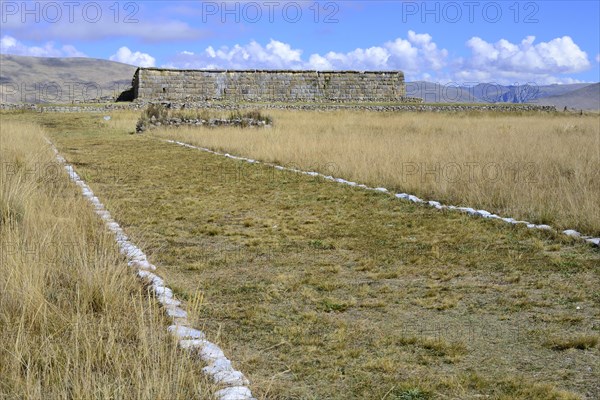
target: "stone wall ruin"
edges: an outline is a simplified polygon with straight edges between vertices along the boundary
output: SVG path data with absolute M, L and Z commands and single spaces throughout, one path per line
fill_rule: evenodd
M 350 71 L 324 71 L 266 70 L 185 70 L 150 68 L 138 68 L 134 75 L 133 84 L 133 98 L 144 100 L 191 101 L 232 101 L 305 102 L 400 102 L 405 100 L 405 85 L 403 72 L 399 71 L 364 72 Z

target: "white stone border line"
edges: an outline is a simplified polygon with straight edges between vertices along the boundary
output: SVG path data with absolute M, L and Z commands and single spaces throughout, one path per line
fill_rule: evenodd
M 347 185 L 364 189 L 386 193 L 391 193 L 385 188 L 379 187 L 375 188 L 327 175 L 312 171 L 303 171 L 298 169 L 286 167 L 266 162 L 263 162 L 248 158 L 232 155 L 228 153 L 222 153 L 209 149 L 174 140 L 164 140 L 167 142 L 225 157 L 250 163 L 262 164 L 283 171 L 288 171 L 311 176 L 320 177 L 324 179 Z M 425 201 L 413 195 L 405 193 L 398 193 L 394 195 L 396 198 L 431 206 L 439 210 L 447 209 L 463 212 L 473 216 L 479 216 L 484 218 L 500 220 L 515 225 L 520 224 L 524 224 L 531 229 L 549 230 L 557 232 L 559 231 L 548 225 L 537 225 L 526 221 L 522 221 L 507 217 L 502 217 L 484 210 L 478 210 L 468 207 L 460 207 L 442 204 L 436 201 Z M 568 236 L 584 240 L 596 246 L 600 246 L 600 237 L 595 238 L 590 236 L 586 236 L 575 230 L 568 229 L 561 232 Z
M 181 308 L 181 302 L 174 297 L 172 289 L 165 285 L 164 280 L 152 271 L 156 270 L 155 265 L 151 264 L 142 250 L 129 240 L 127 236 L 89 187 L 59 153 L 53 143 L 48 141 L 56 156 L 57 161 L 62 164 L 73 182 L 81 188 L 83 196 L 93 204 L 96 212 L 105 223 L 109 230 L 114 233 L 121 253 L 126 256 L 129 265 L 135 269 L 138 277 L 144 282 L 149 284 L 158 301 L 163 307 L 168 317 L 172 319 L 173 324 L 168 327 L 168 331 L 176 337 L 180 348 L 197 353 L 202 361 L 208 365 L 201 370 L 207 375 L 211 377 L 215 383 L 222 387 L 214 395 L 217 400 L 255 400 L 248 386 L 249 382 L 241 372 L 233 368 L 231 362 L 224 354 L 221 348 L 207 340 L 204 332 L 190 327 L 187 318 L 187 312 Z

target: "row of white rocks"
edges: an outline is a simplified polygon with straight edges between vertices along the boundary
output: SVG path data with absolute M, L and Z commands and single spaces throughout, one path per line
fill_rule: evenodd
M 219 152 L 209 149 L 174 140 L 166 140 L 166 142 L 171 143 L 190 148 L 199 150 L 237 160 L 245 161 L 251 163 L 262 164 L 283 171 L 289 171 L 297 173 L 321 178 L 342 184 L 360 188 L 367 190 L 377 191 L 385 193 L 391 193 L 385 188 L 379 187 L 373 188 L 366 185 L 327 175 L 312 171 L 305 171 L 293 168 L 286 167 L 270 163 L 262 162 L 252 159 Z M 515 225 L 522 224 L 531 229 L 550 230 L 556 230 L 550 226 L 542 224 L 535 224 L 525 221 L 518 220 L 508 217 L 502 217 L 484 210 L 479 210 L 468 207 L 460 207 L 449 205 L 445 205 L 433 200 L 427 201 L 421 199 L 417 196 L 405 193 L 398 193 L 393 196 L 399 199 L 410 201 L 415 203 L 426 204 L 440 210 L 446 209 L 464 212 L 470 215 L 491 219 L 496 219 Z M 600 238 L 596 238 L 584 235 L 577 231 L 569 229 L 561 232 L 568 236 L 584 240 L 596 246 L 600 246 Z
M 248 386 L 249 382 L 241 372 L 233 368 L 231 362 L 217 345 L 207 340 L 204 332 L 191 327 L 187 319 L 188 314 L 181 306 L 181 302 L 174 297 L 172 289 L 167 286 L 162 278 L 155 274 L 156 267 L 148 261 L 147 257 L 141 249 L 131 242 L 123 230 L 106 209 L 89 187 L 59 153 L 55 146 L 49 141 L 58 161 L 63 165 L 72 181 L 81 188 L 83 196 L 93 204 L 96 212 L 105 223 L 109 230 L 115 234 L 116 240 L 121 252 L 128 260 L 128 265 L 135 269 L 138 277 L 149 286 L 168 316 L 172 319 L 172 324 L 166 329 L 176 337 L 180 348 L 194 352 L 207 365 L 202 369 L 205 374 L 211 377 L 220 388 L 214 394 L 218 400 L 243 400 L 254 399 Z

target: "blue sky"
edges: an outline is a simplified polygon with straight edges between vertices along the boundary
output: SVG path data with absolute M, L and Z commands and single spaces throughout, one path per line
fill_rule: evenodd
M 58 57 L 81 56 L 114 60 L 141 66 L 208 69 L 213 68 L 245 69 L 404 70 L 409 81 L 420 80 L 466 84 L 481 82 L 546 84 L 600 81 L 600 1 L 248 1 L 47 1 L 29 2 L 0 0 L 0 53 Z

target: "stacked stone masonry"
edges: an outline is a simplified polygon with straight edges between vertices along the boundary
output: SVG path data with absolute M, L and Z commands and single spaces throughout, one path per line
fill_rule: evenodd
M 95 106 L 42 106 L 34 104 L 6 104 L 0 103 L 0 110 L 29 110 L 40 112 L 72 113 L 79 112 L 99 112 L 106 113 L 119 110 L 142 110 L 149 104 L 161 104 L 168 108 L 177 109 L 197 109 L 204 108 L 222 110 L 255 110 L 256 108 L 265 109 L 288 110 L 314 110 L 325 111 L 348 110 L 363 110 L 377 112 L 462 112 L 470 111 L 489 112 L 557 112 L 555 106 L 544 106 L 529 104 L 494 104 L 484 105 L 480 104 L 464 105 L 409 104 L 391 105 L 347 104 L 262 104 L 258 107 L 252 104 L 197 102 L 143 101 L 137 101 L 132 103 L 110 104 Z
M 405 96 L 404 73 L 399 71 L 371 72 L 341 71 L 324 72 L 316 71 L 304 71 L 250 70 L 244 71 L 222 70 L 177 70 L 150 68 L 139 68 L 136 72 L 133 80 L 134 98 L 142 100 L 172 100 L 203 101 L 220 100 L 229 101 L 324 102 L 378 102 L 403 101 Z

